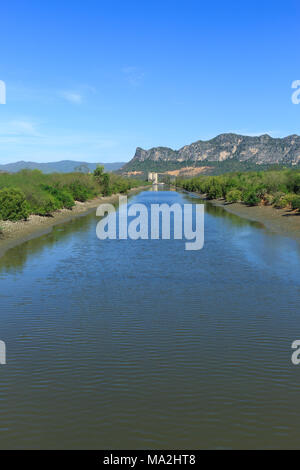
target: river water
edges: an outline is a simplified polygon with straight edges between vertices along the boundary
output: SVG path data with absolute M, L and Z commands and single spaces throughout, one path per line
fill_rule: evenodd
M 184 251 L 184 241 L 98 240 L 95 233 L 98 218 L 92 214 L 54 228 L 51 233 L 10 250 L 0 261 L 1 316 L 0 337 L 7 344 L 7 366 L 0 366 L 0 447 L 8 449 L 22 448 L 151 449 L 299 448 L 300 411 L 298 401 L 300 390 L 300 368 L 291 363 L 291 343 L 300 337 L 300 250 L 296 241 L 273 234 L 260 225 L 235 216 L 207 203 L 205 210 L 205 245 L 201 251 Z M 146 192 L 135 195 L 132 202 L 151 203 L 203 203 L 199 199 L 173 191 Z

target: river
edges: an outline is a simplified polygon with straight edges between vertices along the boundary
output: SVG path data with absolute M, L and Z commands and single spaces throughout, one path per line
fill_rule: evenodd
M 11 449 L 67 448 L 98 449 L 176 449 L 299 448 L 300 413 L 297 403 L 300 386 L 300 368 L 291 363 L 291 343 L 300 337 L 300 249 L 296 241 L 272 233 L 259 224 L 242 219 L 210 204 L 205 205 L 205 245 L 201 251 L 186 251 L 182 240 L 98 240 L 95 231 L 99 219 L 90 214 L 54 228 L 51 233 L 10 250 L 0 261 L 1 314 L 0 337 L 7 344 L 7 365 L 0 368 L 0 448 Z M 203 203 L 199 198 L 172 191 L 146 191 L 133 197 L 131 202 Z

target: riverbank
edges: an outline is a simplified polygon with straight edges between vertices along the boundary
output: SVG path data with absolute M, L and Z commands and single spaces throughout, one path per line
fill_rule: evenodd
M 228 212 L 238 216 L 252 221 L 261 223 L 269 230 L 278 234 L 291 237 L 300 241 L 300 212 L 287 209 L 277 209 L 272 206 L 266 206 L 262 205 L 256 206 L 250 206 L 240 203 L 227 203 L 222 199 L 208 200 L 202 195 L 198 193 L 193 193 L 202 199 L 217 206 L 221 207 Z
M 249 220 L 262 223 L 268 230 L 272 231 L 284 236 L 288 236 L 296 239 L 300 241 L 300 214 L 299 212 L 286 209 L 277 209 L 271 206 L 254 206 L 252 207 L 239 203 L 228 204 L 220 201 L 215 201 L 214 204 L 222 207 L 227 211 L 241 217 L 246 218 Z
M 8 250 L 31 239 L 39 237 L 50 232 L 54 226 L 71 221 L 75 218 L 86 215 L 96 209 L 101 203 L 117 203 L 119 198 L 120 194 L 116 194 L 106 197 L 100 197 L 84 202 L 76 202 L 72 210 L 64 209 L 55 212 L 49 217 L 30 215 L 27 221 L 22 221 L 13 222 L 9 221 L 0 221 L 0 225 L 2 232 L 0 235 L 0 258 Z M 134 188 L 128 191 L 128 197 L 143 190 L 150 187 L 149 186 Z

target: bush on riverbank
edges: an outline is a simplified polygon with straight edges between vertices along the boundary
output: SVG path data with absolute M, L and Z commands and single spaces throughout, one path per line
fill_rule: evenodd
M 5 220 L 14 220 L 27 219 L 29 212 L 29 206 L 26 200 L 24 193 L 18 189 L 12 188 L 5 188 L 0 191 L 0 219 Z
M 178 179 L 176 185 L 179 187 L 192 192 L 197 192 L 205 194 L 208 199 L 218 199 L 222 198 L 231 203 L 241 201 L 250 206 L 262 204 L 267 205 L 272 205 L 278 208 L 289 208 L 295 210 L 300 210 L 300 171 L 287 169 L 275 171 L 240 172 L 215 176 L 201 176 L 190 179 Z
M 127 193 L 131 188 L 137 187 L 141 185 L 145 185 L 145 182 L 134 179 L 125 178 L 113 173 L 104 173 L 104 167 L 98 166 L 96 170 L 94 171 L 94 175 L 95 179 L 101 188 L 103 196 L 110 196 L 111 194 L 122 193 Z
M 56 210 L 65 208 L 70 210 L 75 205 L 75 201 L 84 202 L 98 196 L 107 196 L 116 193 L 126 193 L 129 189 L 143 185 L 146 183 L 138 180 L 129 179 L 113 174 L 104 173 L 104 169 L 101 167 L 92 174 L 73 173 L 65 174 L 44 174 L 38 170 L 23 170 L 17 173 L 12 174 L 4 173 L 0 174 L 0 220 L 16 220 L 27 219 L 30 214 L 45 216 L 49 216 Z
M 240 190 L 236 189 L 233 189 L 229 191 L 226 196 L 226 201 L 230 203 L 242 202 L 242 193 Z

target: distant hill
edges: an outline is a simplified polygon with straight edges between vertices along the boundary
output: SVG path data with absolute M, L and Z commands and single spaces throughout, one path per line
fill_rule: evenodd
M 22 161 L 8 164 L 0 165 L 0 171 L 10 172 L 12 173 L 17 172 L 24 169 L 36 169 L 40 170 L 44 173 L 51 173 L 55 172 L 66 173 L 76 171 L 94 171 L 98 164 L 104 166 L 106 172 L 119 170 L 126 162 L 102 163 L 90 163 L 67 160 L 64 161 L 44 163 L 28 162 Z
M 243 166 L 254 167 L 268 165 L 281 165 L 292 166 L 300 164 L 300 137 L 296 135 L 292 135 L 285 138 L 273 138 L 268 135 L 263 135 L 255 137 L 245 136 L 234 134 L 221 134 L 213 139 L 206 141 L 197 141 L 178 150 L 174 150 L 166 147 L 158 147 L 147 150 L 141 148 L 137 148 L 134 158 L 121 169 L 127 171 L 163 171 L 188 166 L 222 165 L 238 167 Z

